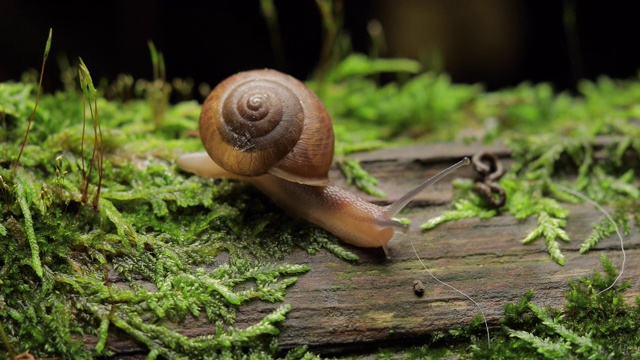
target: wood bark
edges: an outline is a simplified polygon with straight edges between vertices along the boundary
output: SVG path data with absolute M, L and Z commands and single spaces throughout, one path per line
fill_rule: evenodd
M 466 293 L 479 304 L 492 327 L 497 327 L 505 303 L 518 301 L 529 289 L 534 289 L 534 303 L 561 308 L 565 302 L 564 294 L 568 289 L 567 281 L 602 271 L 600 256 L 604 254 L 619 268 L 622 262 L 619 238 L 611 236 L 586 254 L 579 254 L 580 243 L 591 234 L 593 224 L 604 216 L 589 204 L 571 205 L 566 229 L 571 238 L 570 242 L 560 244 L 567 261 L 563 267 L 550 260 L 543 238 L 523 246 L 522 239 L 537 225 L 534 217 L 520 222 L 506 213 L 488 220 L 470 219 L 447 223 L 425 233 L 420 230 L 419 225 L 446 210 L 452 198 L 451 180 L 456 177 L 475 177 L 474 171 L 469 165 L 422 193 L 401 215 L 410 219 L 413 225 L 407 234 L 397 234 L 390 244 L 390 260 L 378 249 L 362 249 L 346 246 L 361 258 L 357 263 L 349 263 L 325 252 L 312 256 L 300 250 L 286 258 L 285 262 L 308 264 L 312 270 L 298 278 L 298 282 L 288 290 L 285 302 L 291 304 L 292 310 L 280 327 L 279 344 L 284 349 L 305 345 L 317 352 L 327 354 L 374 350 L 387 345 L 419 344 L 437 331 L 452 329 L 471 322 L 480 311 L 468 299 L 430 277 L 414 254 L 412 245 L 431 272 L 441 280 Z M 380 188 L 389 195 L 383 200 L 360 194 L 364 198 L 381 204 L 392 201 L 423 180 L 462 158 L 483 150 L 497 154 L 509 168 L 509 150 L 502 146 L 459 145 L 444 144 L 375 151 L 354 156 L 380 182 Z M 633 279 L 632 286 L 625 294 L 629 302 L 640 293 L 640 263 L 640 236 L 634 226 L 631 234 L 625 237 L 626 265 L 622 280 Z M 235 327 L 245 327 L 256 323 L 281 304 L 254 301 L 241 307 Z M 192 336 L 211 334 L 215 329 L 205 318 L 189 320 L 179 325 L 182 333 Z M 109 347 L 120 354 L 133 354 L 144 349 L 129 340 L 110 336 Z M 421 280 L 427 289 L 422 297 L 416 295 L 412 287 L 414 280 Z M 335 167 L 330 174 L 335 184 L 345 187 L 344 179 Z

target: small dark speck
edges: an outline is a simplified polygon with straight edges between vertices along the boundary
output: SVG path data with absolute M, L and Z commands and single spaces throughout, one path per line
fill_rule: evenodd
M 413 283 L 413 290 L 416 295 L 420 297 L 424 295 L 425 289 L 425 287 L 423 283 L 419 280 L 414 280 Z

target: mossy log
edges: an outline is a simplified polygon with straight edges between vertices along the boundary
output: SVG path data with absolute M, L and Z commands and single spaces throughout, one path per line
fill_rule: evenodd
M 458 293 L 434 281 L 426 272 L 414 254 L 411 243 L 430 270 L 441 280 L 465 292 L 480 305 L 491 327 L 497 326 L 505 303 L 518 301 L 529 289 L 534 289 L 534 303 L 562 308 L 568 280 L 602 271 L 600 256 L 605 254 L 618 268 L 623 261 L 618 238 L 612 235 L 586 254 L 579 254 L 580 243 L 591 233 L 592 226 L 604 216 L 590 204 L 568 205 L 571 213 L 567 220 L 567 231 L 572 241 L 560 244 L 567 261 L 562 267 L 549 258 L 543 239 L 524 246 L 521 241 L 536 225 L 535 217 L 521 222 L 506 214 L 486 220 L 470 219 L 444 224 L 424 233 L 418 226 L 444 211 L 452 198 L 451 180 L 456 177 L 475 177 L 472 167 L 465 167 L 420 195 L 402 215 L 410 219 L 413 225 L 407 234 L 398 234 L 390 245 L 390 259 L 386 259 L 381 249 L 361 249 L 348 247 L 361 258 L 357 263 L 349 263 L 325 252 L 312 256 L 300 250 L 286 258 L 286 262 L 310 264 L 311 271 L 299 277 L 298 282 L 288 290 L 285 302 L 292 304 L 292 310 L 280 327 L 279 345 L 284 349 L 305 345 L 318 353 L 334 353 L 374 350 L 382 346 L 423 343 L 434 332 L 470 324 L 479 312 L 471 302 Z M 381 203 L 392 201 L 424 179 L 452 164 L 464 156 L 470 156 L 481 150 L 490 151 L 499 156 L 508 170 L 510 152 L 504 147 L 442 144 L 375 151 L 352 156 L 380 182 L 380 187 L 389 197 L 384 200 L 360 194 L 371 201 Z M 640 278 L 640 234 L 635 230 L 624 239 L 627 255 L 626 268 L 622 280 Z M 257 322 L 280 305 L 255 301 L 241 307 L 235 326 L 243 328 Z M 193 336 L 212 334 L 216 328 L 204 318 L 190 319 L 179 325 L 183 334 Z M 144 353 L 143 348 L 129 340 L 110 335 L 108 346 L 119 355 L 135 355 Z M 640 293 L 640 283 L 635 281 L 625 295 L 629 302 Z M 413 280 L 420 280 L 427 287 L 423 296 L 417 296 L 413 290 Z M 333 182 L 344 187 L 346 182 L 335 167 L 331 174 Z M 96 339 L 87 339 L 88 345 Z

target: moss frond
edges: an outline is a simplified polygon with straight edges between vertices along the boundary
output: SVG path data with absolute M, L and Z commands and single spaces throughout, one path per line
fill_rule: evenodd
M 15 178 L 15 193 L 16 199 L 20 207 L 24 221 L 24 227 L 31 250 L 32 266 L 34 270 L 39 277 L 43 277 L 43 271 L 40 256 L 40 249 L 38 244 L 38 240 L 35 233 L 33 219 L 31 214 L 30 205 L 34 202 L 36 197 L 35 193 L 35 189 L 31 186 L 31 182 L 25 179 L 22 172 L 18 172 Z
M 577 347 L 575 350 L 576 353 L 583 354 L 588 357 L 597 357 L 603 353 L 603 349 L 598 345 L 594 343 L 593 339 L 589 336 L 580 335 L 564 326 L 557 318 L 553 318 L 546 312 L 533 303 L 529 303 L 529 307 L 538 318 L 555 333 L 567 342 Z
M 580 253 L 586 253 L 598 244 L 602 240 L 608 237 L 615 232 L 615 227 L 607 217 L 603 217 L 599 222 L 595 224 L 591 233 L 581 244 L 580 249 Z M 619 212 L 614 215 L 614 219 L 622 228 L 626 227 L 629 223 L 629 219 Z
M 510 330 L 509 328 L 508 332 L 511 337 L 516 337 L 531 345 L 534 349 L 548 359 L 552 359 L 565 358 L 569 357 L 571 348 L 567 342 L 563 341 L 556 341 L 549 339 L 544 339 L 525 331 L 515 330 Z
M 497 215 L 496 209 L 488 209 L 484 199 L 477 194 L 473 192 L 473 182 L 469 179 L 455 179 L 452 183 L 453 187 L 458 191 L 452 205 L 455 210 L 447 210 L 440 215 L 433 218 L 421 225 L 421 230 L 428 230 L 434 228 L 439 225 L 446 222 L 469 218 L 474 218 L 487 219 Z
M 363 169 L 359 161 L 345 159 L 337 163 L 346 178 L 347 185 L 354 186 L 368 194 L 379 197 L 384 197 L 387 195 L 377 187 L 378 181 L 370 175 L 367 171 Z
M 561 265 L 564 265 L 564 255 L 561 253 L 557 239 L 565 241 L 569 241 L 569 238 L 567 234 L 563 229 L 567 222 L 564 219 L 551 216 L 548 212 L 542 211 L 538 214 L 537 227 L 523 239 L 523 243 L 527 244 L 540 237 L 544 237 L 547 249 L 552 259 Z
M 625 358 L 633 358 L 640 354 L 640 340 L 637 336 L 637 323 L 640 319 L 640 297 L 638 297 L 635 306 L 625 304 L 623 293 L 630 285 L 629 281 L 618 283 L 611 287 L 613 280 L 617 278 L 617 269 L 604 255 L 601 259 L 605 274 L 596 272 L 591 276 L 569 281 L 570 290 L 565 294 L 567 301 L 563 309 L 543 308 L 533 303 L 533 291 L 529 291 L 517 304 L 505 304 L 505 316 L 501 321 L 503 329 L 494 335 L 494 339 L 491 349 L 474 348 L 474 355 L 479 358 L 488 357 L 496 358 L 509 357 L 532 357 L 531 349 L 546 358 L 577 358 L 604 359 L 620 357 Z
M 420 226 L 424 230 L 428 230 L 433 228 L 442 223 L 463 219 L 472 218 L 488 219 L 496 215 L 496 210 L 487 210 L 465 199 L 459 199 L 453 203 L 455 210 L 446 211 L 441 215 L 435 217 Z

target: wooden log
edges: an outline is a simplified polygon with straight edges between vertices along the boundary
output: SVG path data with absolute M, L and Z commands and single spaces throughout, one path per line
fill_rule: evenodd
M 509 216 L 501 216 L 487 220 L 463 220 L 443 225 L 432 231 L 424 233 L 414 230 L 405 236 L 400 236 L 391 247 L 391 260 L 386 260 L 381 252 L 353 249 L 360 257 L 360 262 L 355 265 L 339 261 L 325 253 L 311 258 L 301 252 L 286 261 L 310 263 L 312 271 L 300 277 L 299 281 L 287 294 L 286 300 L 294 309 L 283 324 L 279 342 L 282 347 L 305 345 L 322 352 L 329 352 L 370 348 L 391 344 L 418 342 L 432 332 L 470 323 L 479 311 L 472 303 L 456 292 L 435 282 L 424 270 L 412 251 L 411 242 L 430 270 L 441 280 L 465 292 L 479 304 L 491 325 L 496 325 L 506 302 L 516 302 L 528 289 L 535 289 L 534 300 L 538 304 L 559 307 L 565 303 L 564 294 L 568 288 L 566 280 L 588 275 L 601 268 L 599 255 L 605 252 L 618 266 L 622 261 L 617 238 L 608 239 L 586 255 L 579 254 L 579 241 L 589 235 L 592 224 L 600 219 L 601 214 L 586 207 L 572 206 L 567 228 L 574 241 L 561 247 L 566 257 L 566 266 L 560 266 L 550 260 L 542 240 L 529 245 L 522 245 L 521 240 L 535 225 L 535 219 L 520 222 Z M 640 241 L 636 232 L 627 241 L 627 263 L 623 279 L 638 279 L 640 268 L 637 263 Z M 268 313 L 274 306 L 256 302 L 242 310 L 239 322 L 253 323 Z M 438 214 L 443 208 L 414 210 L 407 216 L 417 224 Z M 427 287 L 424 297 L 417 297 L 412 290 L 413 280 L 421 280 Z M 640 293 L 636 281 L 626 295 L 630 298 Z
M 371 350 L 388 345 L 421 343 L 435 331 L 451 329 L 471 322 L 479 310 L 465 297 L 433 280 L 425 271 L 412 250 L 412 243 L 431 272 L 441 280 L 465 292 L 479 304 L 491 326 L 496 326 L 505 303 L 518 301 L 528 289 L 534 289 L 534 302 L 560 308 L 565 302 L 564 294 L 568 289 L 567 280 L 589 275 L 601 270 L 600 255 L 605 254 L 619 267 L 622 261 L 619 239 L 613 236 L 602 242 L 587 254 L 579 254 L 579 245 L 590 233 L 593 226 L 603 215 L 589 204 L 569 205 L 571 214 L 567 220 L 567 231 L 572 241 L 560 245 L 567 261 L 563 267 L 550 260 L 542 238 L 524 246 L 521 241 L 536 225 L 536 218 L 519 221 L 509 215 L 501 215 L 488 220 L 468 219 L 442 225 L 428 232 L 420 232 L 419 225 L 444 211 L 452 198 L 451 178 L 476 176 L 470 166 L 450 176 L 422 194 L 403 215 L 412 221 L 412 228 L 406 235 L 398 234 L 390 244 L 391 259 L 386 259 L 381 250 L 348 247 L 361 258 L 356 264 L 345 262 L 325 252 L 312 256 L 299 250 L 283 261 L 310 264 L 311 271 L 299 277 L 298 282 L 288 290 L 285 302 L 291 304 L 292 310 L 282 325 L 278 343 L 284 349 L 305 345 L 321 354 Z M 509 152 L 504 146 L 450 145 L 443 144 L 377 151 L 353 156 L 361 161 L 364 168 L 380 181 L 380 187 L 390 196 L 383 201 L 363 194 L 366 199 L 382 203 L 392 201 L 424 179 L 452 164 L 464 156 L 470 156 L 481 150 L 493 151 L 509 165 Z M 623 280 L 640 278 L 640 236 L 635 228 L 625 240 L 627 259 Z M 253 301 L 240 309 L 235 327 L 245 327 L 256 323 L 280 304 Z M 211 334 L 215 328 L 205 319 L 191 319 L 179 325 L 181 333 L 191 336 Z M 128 340 L 110 337 L 109 348 L 120 354 L 134 354 L 144 349 Z M 418 297 L 411 288 L 414 280 L 421 280 L 427 286 L 424 296 Z M 640 284 L 636 280 L 625 294 L 629 301 L 640 293 Z M 335 168 L 331 173 L 333 182 L 344 187 L 344 180 Z

